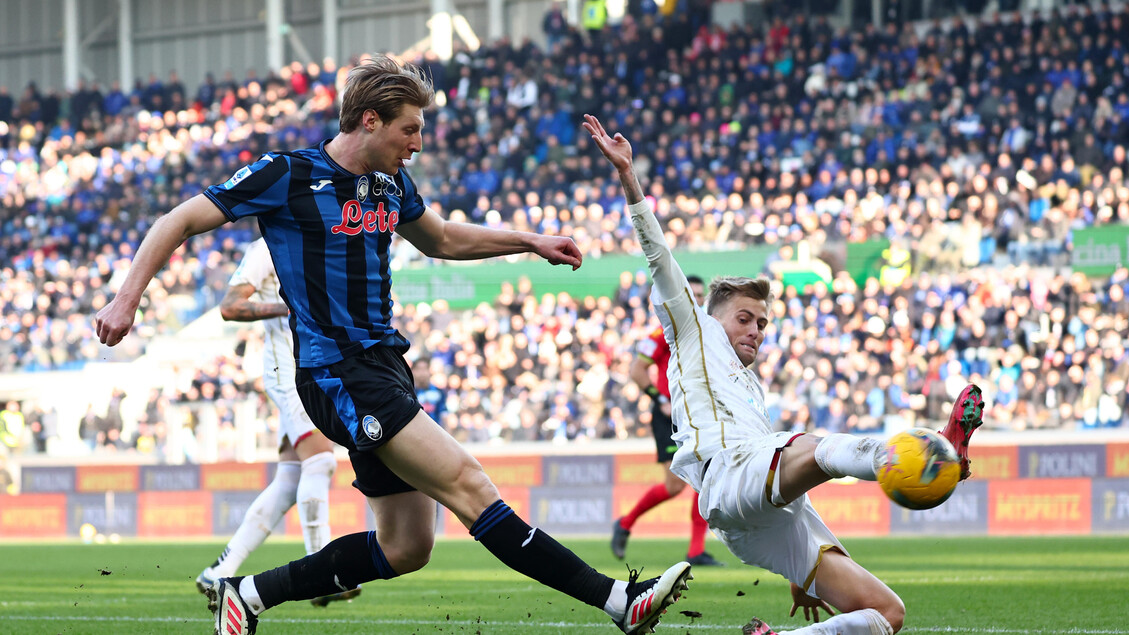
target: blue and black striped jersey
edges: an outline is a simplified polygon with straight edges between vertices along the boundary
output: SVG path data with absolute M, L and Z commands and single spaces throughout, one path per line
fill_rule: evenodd
M 256 216 L 277 270 L 283 298 L 291 310 L 289 319 L 295 342 L 295 356 L 299 367 L 323 367 L 375 345 L 407 346 L 407 340 L 393 328 L 389 245 L 397 224 L 417 220 L 426 209 L 413 181 L 402 168 L 394 178 L 382 173 L 352 174 L 327 155 L 324 141 L 318 146 L 292 152 L 264 154 L 258 161 L 239 170 L 227 182 L 207 188 L 204 193 L 231 221 L 250 216 Z

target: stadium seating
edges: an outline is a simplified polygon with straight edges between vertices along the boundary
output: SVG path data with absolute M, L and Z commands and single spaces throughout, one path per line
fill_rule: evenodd
M 847 243 L 884 239 L 912 254 L 904 282 L 885 285 L 838 274 L 831 284 L 787 289 L 774 308 L 778 323 L 758 369 L 771 383 L 773 413 L 784 429 L 871 432 L 936 418 L 965 381 L 980 383 L 991 406 L 987 425 L 1007 429 L 1129 426 L 1128 272 L 1123 265 L 1095 278 L 1071 273 L 1072 237 L 1080 230 L 1128 224 L 1129 69 L 1129 12 L 1102 6 L 1042 14 L 850 31 L 798 16 L 766 32 L 758 24 L 693 30 L 648 16 L 627 19 L 597 45 L 571 30 L 550 51 L 504 42 L 456 55 L 450 65 L 422 57 L 444 99 L 429 116 L 423 152 L 410 168 L 426 200 L 450 218 L 572 236 L 587 255 L 637 250 L 618 188 L 577 126 L 583 112 L 597 113 L 634 142 L 645 180 L 676 246 L 697 249 L 779 246 L 775 260 L 795 258 L 794 245 L 841 270 Z M 63 96 L 29 86 L 0 101 L 0 372 L 68 369 L 107 355 L 91 333 L 90 316 L 107 301 L 148 225 L 177 202 L 226 177 L 264 151 L 310 144 L 335 133 L 335 95 L 348 64 L 339 68 L 290 66 L 264 79 L 208 81 L 191 94 L 175 78 L 139 83 L 129 92 L 86 86 Z M 411 355 L 429 358 L 434 385 L 444 394 L 441 420 L 459 439 L 484 442 L 642 436 L 647 431 L 648 404 L 626 377 L 634 343 L 653 327 L 642 286 L 630 279 L 603 298 L 538 297 L 536 289 L 506 289 L 492 306 L 465 313 L 445 311 L 441 303 L 403 307 L 400 326 L 414 343 Z M 217 303 L 253 226 L 239 223 L 190 241 L 150 289 L 133 343 L 114 355 L 137 356 L 153 334 L 173 333 Z M 241 352 L 181 372 L 190 380 L 150 398 L 172 406 L 252 399 L 254 384 L 240 376 Z M 134 448 L 104 425 L 88 439 L 92 447 Z M 149 419 L 124 431 L 153 437 L 160 421 Z M 421 258 L 402 244 L 394 250 L 401 267 Z M 34 420 L 50 419 L 36 404 L 18 404 Z

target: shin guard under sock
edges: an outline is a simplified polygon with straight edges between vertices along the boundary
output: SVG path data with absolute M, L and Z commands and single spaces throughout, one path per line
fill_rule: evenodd
M 612 589 L 613 580 L 595 570 L 573 553 L 538 528 L 531 527 L 513 512 L 502 500 L 498 500 L 486 509 L 470 528 L 471 535 L 480 542 L 497 558 L 512 569 L 589 605 L 602 609 Z
M 363 583 L 378 579 L 390 579 L 398 575 L 388 563 L 377 541 L 375 531 L 347 535 L 330 542 L 320 551 L 272 570 L 254 576 L 255 584 L 265 609 L 287 601 L 310 599 L 351 590 Z

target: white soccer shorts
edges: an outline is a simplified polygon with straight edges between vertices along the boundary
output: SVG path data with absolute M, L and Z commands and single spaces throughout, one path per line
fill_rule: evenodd
M 784 506 L 777 506 L 771 503 L 765 490 L 776 449 L 783 447 L 793 433 L 783 432 L 756 439 L 745 441 L 734 447 L 723 450 L 712 458 L 699 497 L 699 511 L 729 550 L 746 564 L 761 567 L 779 574 L 803 588 L 810 595 L 817 597 L 814 585 L 814 573 L 824 551 L 833 548 L 848 553 L 816 512 L 806 495 Z

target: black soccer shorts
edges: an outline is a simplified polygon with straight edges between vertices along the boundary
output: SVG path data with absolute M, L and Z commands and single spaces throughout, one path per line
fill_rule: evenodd
M 408 348 L 376 345 L 361 353 L 324 367 L 296 369 L 297 392 L 307 412 L 316 426 L 331 440 L 347 448 L 356 477 L 352 485 L 370 498 L 415 490 L 397 476 L 376 456 L 375 449 L 381 446 L 407 425 L 422 409 L 415 395 L 413 376 L 403 354 Z

